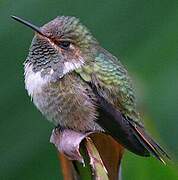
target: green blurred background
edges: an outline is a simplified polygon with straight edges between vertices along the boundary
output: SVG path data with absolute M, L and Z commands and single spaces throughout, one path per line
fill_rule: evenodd
M 138 98 L 138 105 L 140 110 L 143 115 L 146 126 L 151 133 L 170 153 L 174 162 L 167 166 L 163 166 L 158 161 L 153 158 L 142 158 L 127 152 L 123 161 L 123 180 L 143 180 L 152 179 L 157 180 L 178 179 L 176 160 L 178 155 L 178 83 L 178 0 L 116 0 L 88 1 L 80 0 L 76 1 L 72 0 L 55 0 L 51 1 L 45 0 L 0 0 L 0 108 L 1 117 L 0 122 L 0 180 L 15 180 L 20 179 L 51 180 L 62 179 L 60 172 L 55 148 L 49 142 L 49 138 L 53 127 L 37 110 L 30 101 L 24 88 L 23 73 L 23 62 L 27 55 L 29 46 L 33 35 L 32 31 L 17 23 L 10 19 L 11 14 L 19 16 L 34 22 L 34 24 L 41 25 L 56 17 L 58 15 L 71 15 L 79 17 L 84 24 L 88 27 L 103 46 L 115 55 L 121 58 L 122 63 L 126 66 L 134 80 Z

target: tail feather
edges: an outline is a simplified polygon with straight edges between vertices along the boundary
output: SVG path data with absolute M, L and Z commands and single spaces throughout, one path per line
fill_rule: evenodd
M 158 159 L 163 163 L 166 164 L 165 161 L 165 159 L 170 159 L 169 155 L 162 149 L 164 148 L 161 148 L 159 144 L 154 141 L 146 132 L 144 128 L 131 121 L 129 121 L 129 125 L 130 124 L 135 135 L 143 146 L 154 156 Z

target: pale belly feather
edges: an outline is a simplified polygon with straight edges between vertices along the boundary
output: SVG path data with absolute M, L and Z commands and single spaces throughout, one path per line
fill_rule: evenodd
M 50 78 L 51 74 L 41 78 L 41 72 L 34 73 L 31 66 L 25 66 L 25 85 L 28 92 L 29 96 L 31 96 L 33 101 L 36 106 L 45 116 L 48 120 L 52 122 L 56 125 L 59 125 L 66 128 L 74 129 L 80 131 L 100 131 L 103 129 L 96 123 L 97 115 L 96 108 L 90 97 L 87 93 L 85 89 L 80 83 L 76 83 L 76 81 L 71 79 L 70 75 L 66 75 L 66 77 L 55 83 L 50 82 Z

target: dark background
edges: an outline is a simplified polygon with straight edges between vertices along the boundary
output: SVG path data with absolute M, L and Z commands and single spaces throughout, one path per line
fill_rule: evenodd
M 120 57 L 122 62 L 127 68 L 134 80 L 138 98 L 138 105 L 148 130 L 171 154 L 173 161 L 168 166 L 164 166 L 159 162 L 153 158 L 142 158 L 127 152 L 123 161 L 123 180 L 142 180 L 159 179 L 164 180 L 178 179 L 178 175 L 176 161 L 178 158 L 178 125 L 177 121 L 178 113 L 178 9 L 178 0 L 116 0 L 88 1 L 80 0 L 76 1 L 72 0 L 55 0 L 51 1 L 43 0 L 0 0 L 0 116 L 0 179 L 5 180 L 33 179 L 38 180 L 61 179 L 56 152 L 56 149 L 49 142 L 49 138 L 53 127 L 38 111 L 31 102 L 24 88 L 23 71 L 23 62 L 27 56 L 28 50 L 34 32 L 30 30 L 10 19 L 11 14 L 19 16 L 29 20 L 35 24 L 40 26 L 56 17 L 58 15 L 71 15 L 79 17 L 84 24 L 88 27 L 103 46 L 116 56 Z

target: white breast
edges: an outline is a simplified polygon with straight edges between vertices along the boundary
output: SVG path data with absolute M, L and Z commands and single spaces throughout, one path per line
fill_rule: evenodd
M 26 64 L 25 67 L 25 73 L 24 71 L 25 79 L 25 88 L 27 89 L 29 96 L 33 97 L 34 93 L 40 93 L 42 90 L 42 86 L 43 88 L 45 84 L 46 85 L 49 81 L 49 78 L 47 77 L 43 78 L 42 76 L 41 78 L 41 71 L 37 72 L 33 72 L 32 67 L 32 65 Z
M 28 92 L 29 96 L 33 97 L 34 93 L 38 93 L 39 94 L 42 90 L 43 87 L 48 83 L 49 83 L 51 75 L 54 73 L 53 69 L 51 69 L 50 73 L 44 77 L 41 77 L 41 73 L 43 70 L 42 68 L 41 71 L 37 72 L 34 72 L 32 69 L 32 65 L 28 63 L 26 64 L 25 65 L 25 74 L 24 72 L 25 78 L 25 86 Z M 80 68 L 84 63 L 83 59 L 79 59 L 79 61 L 77 62 L 65 62 L 63 66 L 63 76 L 68 73 L 69 73 L 75 69 Z

